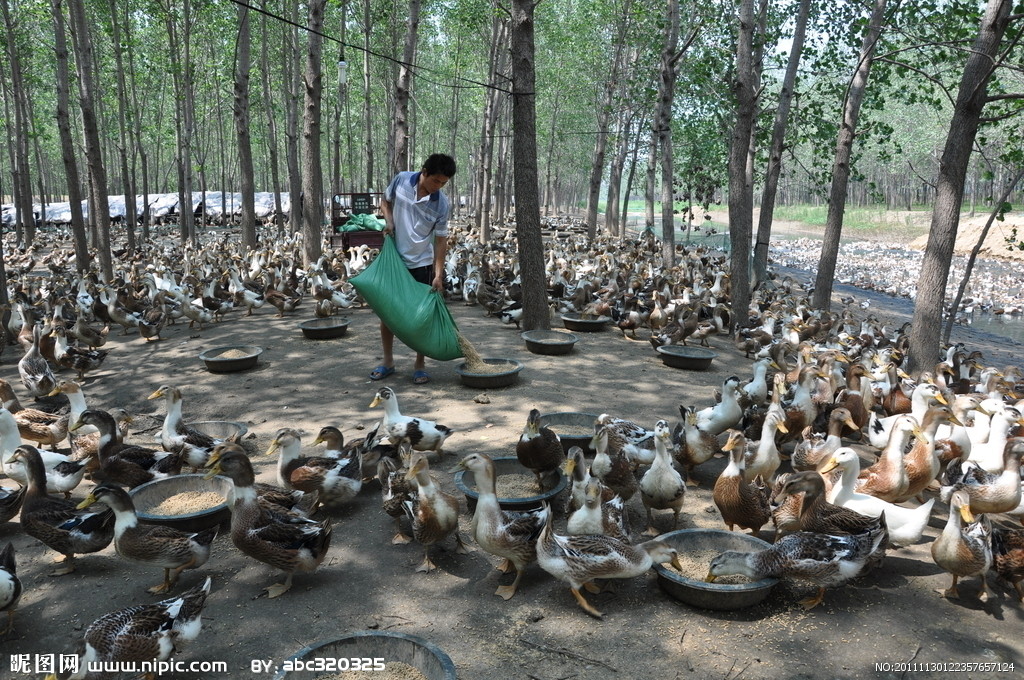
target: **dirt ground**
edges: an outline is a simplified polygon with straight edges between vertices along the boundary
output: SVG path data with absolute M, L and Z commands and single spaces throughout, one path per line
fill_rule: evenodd
M 673 600 L 658 587 L 655 573 L 614 584 L 614 591 L 588 597 L 606 616 L 598 622 L 579 609 L 567 587 L 532 564 L 516 596 L 506 603 L 492 593 L 511 578 L 496 571 L 497 559 L 479 549 L 467 555 L 456 554 L 451 540 L 433 554 L 440 569 L 428 575 L 413 572 L 423 555 L 419 545 L 392 546 L 393 522 L 380 508 L 379 488 L 368 483 L 354 502 L 333 515 L 334 533 L 329 555 L 317 574 L 296 576 L 293 589 L 277 600 L 260 597 L 262 588 L 277 580 L 277 572 L 237 552 L 226 533 L 217 538 L 207 566 L 184 574 L 176 592 L 213 577 L 200 640 L 179 652 L 179 661 L 226 661 L 230 678 L 272 677 L 251 671 L 253 660 L 280 662 L 305 645 L 363 629 L 389 630 L 422 636 L 440 646 L 455 662 L 460 678 L 559 680 L 652 677 L 667 679 L 944 677 L 952 673 L 908 673 L 894 665 L 880 672 L 875 664 L 981 662 L 1024 663 L 1023 608 L 1005 584 L 989 579 L 997 596 L 982 605 L 976 577 L 961 583 L 962 600 L 944 600 L 935 591 L 948 586 L 951 578 L 933 563 L 928 546 L 944 525 L 947 509 L 937 507 L 922 544 L 891 552 L 880 568 L 827 595 L 822 606 L 806 612 L 796 602 L 807 590 L 783 584 L 760 606 L 731 613 L 698 610 Z M 185 420 L 226 420 L 246 423 L 250 433 L 246 440 L 261 482 L 276 480 L 276 458 L 263 455 L 278 427 L 298 427 L 310 443 L 322 425 L 335 424 L 350 438 L 360 437 L 382 414 L 367 408 L 378 386 L 366 377 L 380 359 L 376 318 L 369 309 L 351 310 L 349 334 L 330 342 L 305 340 L 297 326 L 313 312 L 304 307 L 280 320 L 266 307 L 247 319 L 235 311 L 222 322 L 194 332 L 181 323 L 166 329 L 163 342 L 147 344 L 135 334 L 110 338 L 108 362 L 83 387 L 90 408 L 124 407 L 139 417 L 130 441 L 151 442 L 164 416 L 164 401 L 145 398 L 163 383 L 181 388 Z M 571 356 L 547 357 L 529 354 L 515 329 L 457 301 L 449 306 L 463 331 L 486 357 L 512 357 L 526 365 L 516 386 L 486 391 L 489 404 L 473 400 L 483 391 L 462 387 L 454 370 L 457 362 L 429 363 L 432 383 L 412 385 L 412 354 L 403 347 L 397 353 L 398 372 L 384 381 L 397 391 L 402 412 L 439 421 L 455 429 L 442 464 L 432 466 L 445 491 L 455 492 L 450 469 L 466 454 L 511 455 L 529 410 L 607 412 L 650 426 L 659 418 L 678 421 L 678 404 L 711 405 L 713 391 L 729 374 L 749 378 L 752 365 L 723 337 L 710 340 L 719 354 L 710 372 L 695 373 L 664 367 L 646 340 L 633 341 L 614 330 L 582 335 Z M 69 652 L 90 622 L 106 612 L 157 599 L 145 592 L 162 574 L 124 561 L 111 548 L 80 558 L 78 572 L 58 578 L 48 576 L 55 553 L 22 532 L 16 520 L 0 526 L 0 543 L 13 542 L 25 590 L 12 633 L 0 643 L 0 678 L 41 677 L 11 671 L 10 654 L 46 655 Z M 689 490 L 680 527 L 723 527 L 709 491 L 725 460 L 714 459 L 697 470 L 700 488 Z M 205 349 L 248 342 L 265 348 L 258 367 L 248 373 L 209 374 L 196 356 Z M 21 393 L 15 348 L 7 348 L 0 372 Z M 633 527 L 644 526 L 639 496 L 629 503 Z M 957 677 L 1011 677 L 1011 672 L 975 672 Z M 671 530 L 671 512 L 654 517 L 660 530 Z M 186 680 L 223 676 L 186 672 L 170 676 Z M 463 535 L 468 535 L 469 516 L 463 499 Z M 81 499 L 91 485 L 86 481 L 74 494 Z

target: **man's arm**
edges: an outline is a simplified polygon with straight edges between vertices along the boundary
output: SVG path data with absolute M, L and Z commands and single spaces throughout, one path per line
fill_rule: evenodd
M 444 293 L 445 262 L 448 243 L 448 236 L 434 236 L 434 259 L 433 264 L 434 278 L 432 282 L 432 287 L 440 292 Z
M 385 221 L 385 227 L 383 231 L 384 235 L 394 235 L 395 226 L 394 225 L 394 221 L 391 203 L 386 198 L 382 197 L 381 202 L 381 208 Z

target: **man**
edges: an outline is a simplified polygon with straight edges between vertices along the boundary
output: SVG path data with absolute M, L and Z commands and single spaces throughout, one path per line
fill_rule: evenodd
M 419 172 L 400 172 L 391 182 L 385 191 L 382 203 L 382 210 L 386 224 L 384 232 L 394 236 L 397 250 L 414 279 L 443 292 L 444 284 L 444 264 L 447 247 L 447 225 L 450 214 L 449 199 L 440 191 L 456 173 L 455 159 L 443 154 L 434 154 L 427 158 Z M 395 372 L 393 352 L 394 333 L 381 321 L 382 363 L 370 373 L 371 380 L 380 380 Z M 413 383 L 426 384 L 431 379 L 425 368 L 425 356 L 418 352 L 414 365 Z

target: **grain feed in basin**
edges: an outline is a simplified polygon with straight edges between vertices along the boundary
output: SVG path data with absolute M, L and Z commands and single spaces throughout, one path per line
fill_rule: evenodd
M 245 358 L 251 356 L 251 353 L 245 351 L 237 348 L 232 348 L 217 355 L 216 358 L 221 359 L 236 359 Z
M 680 563 L 683 567 L 683 571 L 678 570 L 670 564 L 663 565 L 670 571 L 681 574 L 685 578 L 697 581 L 704 581 L 707 576 L 712 560 L 723 552 L 716 550 L 698 550 L 679 554 Z M 750 583 L 751 581 L 748 577 L 741 575 L 718 576 L 713 583 L 717 584 L 736 585 Z
M 478 374 L 491 374 L 504 373 L 509 370 L 509 364 L 494 364 L 486 363 L 471 342 L 463 335 L 459 332 L 458 337 L 458 345 L 466 360 L 465 365 L 465 371 L 469 373 Z
M 213 508 L 223 503 L 224 499 L 220 494 L 213 492 L 186 491 L 170 496 L 158 505 L 142 510 L 148 514 L 160 516 L 174 516 L 192 514 Z

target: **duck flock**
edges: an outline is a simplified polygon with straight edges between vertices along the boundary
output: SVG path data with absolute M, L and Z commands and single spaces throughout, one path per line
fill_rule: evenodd
M 567 585 L 583 611 L 601 617 L 582 591 L 597 592 L 596 579 L 631 578 L 662 562 L 682 571 L 679 552 L 655 530 L 655 511 L 671 510 L 675 529 L 688 491 L 710 459 L 727 457 L 727 465 L 713 483 L 712 496 L 724 528 L 756 532 L 773 525 L 775 542 L 763 551 L 722 553 L 708 565 L 707 578 L 786 576 L 815 587 L 803 606 L 817 606 L 830 589 L 882 564 L 887 549 L 919 543 L 938 506 L 949 509 L 947 524 L 930 548 L 935 563 L 952 576 L 946 595 L 958 598 L 958 579 L 980 576 L 982 600 L 992 596 L 985 580 L 991 568 L 1024 598 L 1024 540 L 1021 472 L 1024 376 L 1018 367 L 987 366 L 981 353 L 960 345 L 949 346 L 934 369 L 911 377 L 902 370 L 907 330 L 889 328 L 855 303 L 832 312 L 810 308 L 806 290 L 793 278 L 773 276 L 751 295 L 751 324 L 728 336 L 732 320 L 727 257 L 703 248 L 677 248 L 677 264 L 667 266 L 656 241 L 600 238 L 591 243 L 553 223 L 544 243 L 551 312 L 609 319 L 624 336 L 648 338 L 653 346 L 703 344 L 718 336 L 752 361 L 750 376 L 726 378 L 712 406 L 686 407 L 648 427 L 605 412 L 593 423 L 592 459 L 577 447 L 568 451 L 535 410 L 528 415 L 515 452 L 542 492 L 564 473 L 572 480 L 565 505 L 515 513 L 501 507 L 495 461 L 477 452 L 458 463 L 475 477 L 479 495 L 469 537 L 516 576 L 495 593 L 506 600 L 516 594 L 524 569 L 533 562 Z M 441 423 L 401 413 L 394 389 L 381 387 L 371 406 L 383 405 L 382 420 L 364 437 L 347 444 L 337 428 L 324 426 L 308 452 L 297 429 L 278 430 L 268 452 L 279 456 L 277 485 L 258 484 L 247 451 L 235 438 L 216 439 L 184 422 L 181 391 L 165 384 L 149 396 L 166 402 L 158 449 L 126 443 L 131 414 L 88 407 L 82 384 L 106 359 L 109 333 L 136 334 L 142 343 L 158 342 L 167 323 L 221 324 L 269 305 L 282 317 L 303 307 L 325 317 L 362 302 L 347 280 L 372 262 L 372 249 L 331 250 L 313 264 L 303 267 L 299 239 L 262 233 L 259 249 L 243 252 L 234 233 L 207 232 L 196 246 L 154 240 L 134 253 L 120 252 L 113 280 L 102 281 L 93 267 L 79 275 L 66 234 L 45 231 L 28 252 L 4 242 L 12 314 L 1 348 L 18 355 L 20 386 L 0 380 L 0 463 L 13 484 L 0 487 L 0 521 L 19 519 L 22 530 L 64 557 L 56 575 L 74 571 L 77 557 L 113 546 L 118 554 L 163 575 L 150 593 L 169 595 L 183 570 L 202 568 L 209 558 L 216 529 L 191 533 L 140 523 L 128 489 L 190 470 L 230 478 L 231 540 L 237 551 L 281 571 L 284 579 L 265 588 L 271 599 L 286 594 L 296 573 L 316 570 L 330 550 L 334 509 L 350 503 L 367 486 L 380 487 L 382 509 L 396 521 L 395 543 L 418 541 L 425 551 L 418 572 L 435 570 L 430 548 L 452 536 L 461 552 L 459 502 L 441 488 L 430 468 L 453 430 Z M 159 602 L 113 611 L 85 629 L 81 671 L 58 676 L 84 678 L 86 661 L 167 660 L 179 643 L 197 638 L 210 579 L 203 584 Z M 510 232 L 483 245 L 473 230 L 454 229 L 446 265 L 447 293 L 503 323 L 519 325 L 522 309 L 516 249 Z M 0 611 L 6 611 L 8 634 L 22 591 L 12 545 L 0 552 Z M 637 495 L 647 518 L 642 532 L 628 521 Z M 555 530 L 554 510 L 567 512 L 564 530 Z M 841 256 L 839 276 L 858 283 Z M 56 377 L 61 370 L 74 372 L 78 381 Z M 18 392 L 42 408 L 23 407 Z M 63 408 L 45 410 L 59 393 Z

